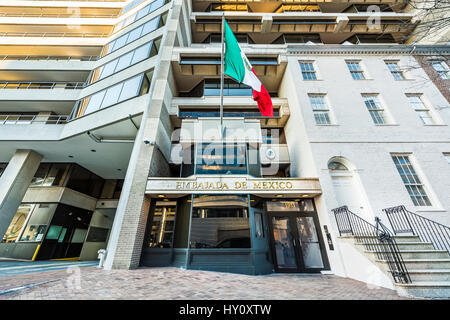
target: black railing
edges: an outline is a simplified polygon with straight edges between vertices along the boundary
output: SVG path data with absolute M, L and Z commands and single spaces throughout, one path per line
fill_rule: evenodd
M 345 235 L 352 235 L 356 242 L 364 245 L 365 249 L 375 253 L 377 259 L 386 262 L 393 279 L 395 283 L 410 283 L 411 280 L 405 264 L 399 250 L 396 242 L 391 232 L 383 225 L 378 217 L 375 217 L 376 225 L 373 225 L 349 210 L 347 206 L 343 206 L 332 210 L 335 216 L 340 236 Z
M 447 250 L 450 254 L 450 227 L 444 225 L 419 215 L 409 211 L 402 205 L 384 209 L 383 210 L 386 214 L 395 234 L 410 233 L 419 237 L 421 241 L 427 242 L 431 242 L 436 249 L 441 250 Z

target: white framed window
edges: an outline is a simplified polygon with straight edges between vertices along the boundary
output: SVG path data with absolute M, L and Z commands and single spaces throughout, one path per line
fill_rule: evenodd
M 331 124 L 330 110 L 328 105 L 326 101 L 326 96 L 323 94 L 308 94 L 309 99 L 313 112 L 316 124 L 322 125 Z
M 301 61 L 299 62 L 303 80 L 317 80 L 317 76 L 316 72 L 314 68 L 314 62 L 312 61 Z
M 448 66 L 445 62 L 441 61 L 434 61 L 436 62 L 431 62 L 432 67 L 433 67 L 442 79 L 446 80 L 450 79 L 449 76 L 450 70 Z
M 375 124 L 386 124 L 388 123 L 385 111 L 380 102 L 378 96 L 378 94 L 363 94 L 362 96 L 364 100 L 366 107 L 367 108 L 372 119 Z
M 406 94 L 407 98 L 411 107 L 415 110 L 422 122 L 426 125 L 431 125 L 435 124 L 435 122 L 429 109 L 424 103 L 422 99 L 421 94 Z
M 425 190 L 425 186 L 420 179 L 410 160 L 409 155 L 405 154 L 394 154 L 392 158 L 399 174 L 407 190 L 409 195 L 415 206 L 432 206 L 431 202 Z
M 353 79 L 356 80 L 364 80 L 365 78 L 364 72 L 360 64 L 360 61 L 346 61 L 347 66 L 350 72 Z
M 385 63 L 395 80 L 404 80 L 405 78 L 403 73 L 400 68 L 398 64 L 398 61 L 385 61 Z

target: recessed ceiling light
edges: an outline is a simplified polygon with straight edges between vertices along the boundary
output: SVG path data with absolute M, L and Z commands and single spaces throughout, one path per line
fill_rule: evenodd
M 164 198 L 166 196 L 159 194 L 161 195 L 158 195 L 159 198 Z
M 92 152 L 96 152 L 97 151 L 93 149 L 89 150 Z
M 67 156 L 70 158 L 71 158 L 75 157 L 72 155 Z
M 117 169 L 117 171 L 122 171 L 122 169 Z
M 279 194 L 275 196 L 279 198 L 282 197 L 284 196 L 282 194 Z

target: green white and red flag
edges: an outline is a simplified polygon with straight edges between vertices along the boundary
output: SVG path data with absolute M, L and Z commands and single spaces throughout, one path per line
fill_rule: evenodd
M 228 25 L 226 21 L 224 21 L 224 39 L 226 46 L 224 58 L 224 73 L 232 78 L 239 83 L 243 83 L 249 86 L 253 89 L 253 98 L 257 103 L 262 116 L 273 117 L 273 107 L 271 97 L 257 76 L 251 64 L 244 53 L 241 49 L 231 29 Z

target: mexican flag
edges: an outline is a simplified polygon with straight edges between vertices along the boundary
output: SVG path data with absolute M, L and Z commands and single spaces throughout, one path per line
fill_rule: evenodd
M 232 78 L 239 83 L 243 83 L 249 86 L 253 89 L 253 98 L 257 103 L 262 116 L 273 117 L 273 107 L 270 95 L 264 87 L 256 75 L 252 66 L 245 55 L 242 51 L 231 29 L 228 25 L 226 21 L 224 21 L 225 33 L 224 38 L 226 46 L 224 61 L 224 73 Z

